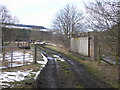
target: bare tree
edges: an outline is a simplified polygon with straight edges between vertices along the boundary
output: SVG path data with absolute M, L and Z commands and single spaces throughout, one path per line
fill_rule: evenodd
M 0 22 L 4 23 L 8 23 L 12 22 L 12 18 L 10 14 L 9 15 L 8 11 L 5 6 L 0 6 L 0 13 L 1 17 Z
M 18 23 L 19 21 L 19 20 L 15 15 L 13 18 L 5 6 L 0 6 L 0 17 L 1 15 L 0 22 L 3 23 Z
M 16 16 L 14 17 L 13 18 L 5 6 L 0 6 L 0 14 L 1 18 L 0 19 L 0 23 L 18 23 L 19 21 L 17 17 Z M 1 26 L 3 26 L 2 31 L 2 40 L 3 38 L 2 45 L 4 45 L 4 43 L 3 42 L 4 42 L 6 37 L 9 38 L 9 42 L 11 42 L 13 39 L 14 41 L 13 37 L 14 36 L 10 34 L 13 33 L 9 30 L 4 28 L 6 27 L 3 25 Z
M 60 33 L 63 34 L 68 38 L 70 38 L 70 33 L 74 32 L 72 33 L 75 33 L 78 29 L 79 31 L 81 26 L 82 26 L 80 21 L 83 19 L 82 12 L 78 11 L 76 7 L 68 4 L 69 5 L 66 5 L 64 9 L 60 10 L 56 16 L 53 22 L 53 27 L 55 30 L 59 30 Z
M 86 8 L 87 16 L 86 14 L 86 19 L 88 23 L 90 28 L 93 30 L 100 31 L 97 33 L 99 40 L 99 47 L 101 48 L 101 52 L 103 55 L 107 55 L 111 56 L 114 55 L 118 56 L 118 54 L 117 54 L 119 50 L 118 51 L 119 47 L 119 33 L 118 35 L 119 30 L 119 26 L 120 20 L 119 21 L 120 15 L 120 2 L 119 0 L 115 2 L 116 1 L 107 1 L 99 0 L 95 0 L 94 2 L 87 4 L 89 5 L 85 4 Z
M 120 2 L 110 2 L 104 1 L 106 2 L 102 1 L 100 3 L 100 0 L 96 0 L 95 2 L 89 3 L 87 6 L 85 3 L 87 14 L 86 18 L 87 22 L 89 22 L 90 29 L 91 28 L 94 30 L 101 30 L 99 31 L 103 30 L 103 31 L 107 29 L 112 28 L 112 26 L 117 24 L 119 22 L 117 18 L 119 14 L 118 11 L 120 8 L 118 8 L 118 5 L 120 5 Z

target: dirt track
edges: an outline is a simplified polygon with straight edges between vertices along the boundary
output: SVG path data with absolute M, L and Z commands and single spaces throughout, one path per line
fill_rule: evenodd
M 111 87 L 104 82 L 100 80 L 94 76 L 89 72 L 87 71 L 85 67 L 76 61 L 72 60 L 68 57 L 65 56 L 61 54 L 51 50 L 47 48 L 43 48 L 45 49 L 50 52 L 51 52 L 51 54 L 45 53 L 44 54 L 47 58 L 48 56 L 48 61 L 46 65 L 42 70 L 40 74 L 38 75 L 37 82 L 38 88 L 82 88 L 80 87 L 89 88 L 106 88 Z M 64 60 L 66 61 L 63 62 L 59 60 L 56 60 L 55 57 L 52 56 L 57 55 Z

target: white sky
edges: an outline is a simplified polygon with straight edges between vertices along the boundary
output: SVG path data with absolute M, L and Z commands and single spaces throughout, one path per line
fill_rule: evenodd
M 83 9 L 84 6 L 82 2 L 83 1 L 85 2 L 86 0 L 0 0 L 0 5 L 2 5 L 6 6 L 12 16 L 17 16 L 20 21 L 21 24 L 36 25 L 43 26 L 47 28 L 51 28 L 52 21 L 54 18 L 54 17 L 58 11 L 64 8 L 66 4 L 71 4 L 75 5 L 78 9 Z

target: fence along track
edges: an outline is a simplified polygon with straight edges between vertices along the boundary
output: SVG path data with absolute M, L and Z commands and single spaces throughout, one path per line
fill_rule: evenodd
M 2 49 L 1 57 L 0 58 L 1 58 L 0 61 L 2 64 L 1 69 L 6 68 L 14 67 L 26 65 L 32 63 L 33 61 L 32 52 L 31 54 L 30 50 L 26 50 L 25 48 L 27 47 L 24 46 L 2 46 L 4 47 L 0 47 L 0 49 Z
M 107 30 L 109 31 L 99 32 L 92 32 L 84 33 L 80 33 L 80 36 L 76 37 L 72 37 L 71 40 L 71 51 L 76 52 L 85 56 L 87 56 L 92 60 L 98 60 L 99 64 L 101 61 L 101 60 L 109 64 L 120 64 L 120 61 L 117 54 L 118 40 L 116 36 L 117 34 L 117 32 L 115 31 Z M 87 37 L 90 39 L 86 39 L 85 42 L 81 43 L 83 42 L 81 42 L 83 38 L 87 38 Z M 84 54 L 87 53 L 89 54 Z M 86 52 L 84 53 L 82 52 Z M 88 43 L 85 43 L 86 42 Z

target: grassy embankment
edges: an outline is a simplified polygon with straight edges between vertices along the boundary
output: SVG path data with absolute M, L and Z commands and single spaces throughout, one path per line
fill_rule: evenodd
M 78 56 L 76 56 L 72 53 L 64 49 L 58 47 L 52 46 L 46 46 L 46 47 L 55 51 L 63 54 L 72 59 L 77 61 L 81 64 L 85 66 L 88 71 L 100 79 L 111 85 L 113 88 L 118 88 L 118 66 L 116 65 L 110 65 L 104 62 L 100 62 L 102 63 L 100 64 L 99 65 L 97 61 L 89 60 L 85 60 L 85 59 Z

